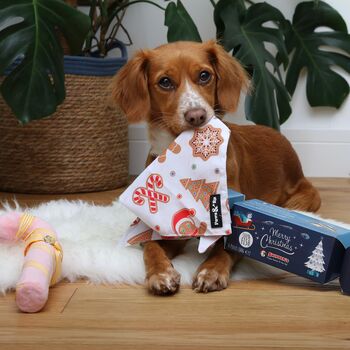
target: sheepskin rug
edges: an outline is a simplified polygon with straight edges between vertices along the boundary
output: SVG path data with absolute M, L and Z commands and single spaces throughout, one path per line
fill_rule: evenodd
M 50 223 L 57 232 L 64 251 L 63 268 L 63 277 L 72 282 L 82 278 L 93 283 L 114 284 L 118 283 L 137 284 L 143 283 L 145 275 L 142 250 L 139 246 L 125 247 L 117 243 L 135 217 L 129 210 L 116 201 L 111 206 L 96 206 L 80 201 L 73 201 L 60 200 L 48 202 L 27 211 Z M 23 260 L 23 245 L 17 244 L 0 243 L 0 291 L 4 293 L 14 288 L 19 277 Z M 198 254 L 197 249 L 198 242 L 195 238 L 187 245 L 184 253 L 173 260 L 174 266 L 181 275 L 181 284 L 191 284 L 193 276 L 198 266 L 205 258 L 207 254 Z M 252 279 L 270 277 L 284 273 L 282 271 L 249 259 L 243 259 L 237 266 L 232 276 L 232 280 Z M 12 209 L 5 205 L 0 215 Z M 24 211 L 24 208 L 17 207 L 17 211 Z

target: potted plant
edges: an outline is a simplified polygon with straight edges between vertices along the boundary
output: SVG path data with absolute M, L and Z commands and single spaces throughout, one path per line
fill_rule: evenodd
M 119 29 L 123 29 L 122 20 L 127 6 L 139 3 L 148 3 L 165 10 L 161 5 L 149 0 L 1 0 L 0 5 L 0 73 L 1 81 L 0 116 L 0 191 L 30 193 L 65 193 L 109 190 L 125 184 L 128 177 L 128 154 L 127 125 L 124 117 L 108 103 L 108 88 L 111 78 L 126 61 L 127 57 L 125 46 L 115 38 Z M 108 52 L 116 47 L 121 50 L 121 58 L 108 57 Z M 89 17 L 75 8 L 78 4 L 87 5 L 89 9 Z M 172 16 L 177 10 L 176 6 L 169 11 Z M 63 57 L 63 48 L 70 54 Z
M 85 15 L 76 9 L 60 0 L 47 0 L 43 1 L 23 0 L 19 1 L 5 0 L 0 2 L 0 70 L 0 75 L 4 75 L 1 83 L 0 116 L 0 190 L 14 192 L 37 193 L 60 193 L 98 191 L 116 188 L 126 183 L 128 174 L 128 155 L 127 124 L 121 113 L 109 106 L 107 88 L 113 75 L 126 62 L 127 56 L 125 46 L 116 39 L 115 23 L 120 26 L 120 19 L 117 15 L 125 8 L 126 0 L 90 1 L 90 16 Z M 108 51 L 116 47 L 121 50 L 121 57 L 115 58 L 106 57 Z M 77 56 L 63 56 L 63 46 L 68 46 L 70 53 Z M 106 30 L 113 28 L 112 36 L 106 36 Z M 105 36 L 98 38 L 95 34 L 102 27 L 101 34 Z M 76 1 L 66 0 L 75 6 Z M 83 49 L 84 40 L 88 43 Z M 110 16 L 113 9 L 114 16 Z M 93 43 L 97 40 L 97 46 Z

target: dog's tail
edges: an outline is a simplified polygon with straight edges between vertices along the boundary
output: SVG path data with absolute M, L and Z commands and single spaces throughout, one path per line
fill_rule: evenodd
M 320 208 L 321 204 L 321 199 L 318 191 L 306 178 L 302 178 L 297 184 L 293 192 L 288 199 L 284 205 L 287 208 L 297 210 L 315 212 Z

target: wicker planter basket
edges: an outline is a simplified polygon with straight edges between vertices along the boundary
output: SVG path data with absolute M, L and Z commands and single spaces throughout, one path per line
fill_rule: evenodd
M 53 115 L 48 118 L 32 122 L 24 126 L 20 125 L 1 97 L 0 100 L 0 191 L 23 193 L 70 193 L 100 191 L 118 188 L 127 182 L 128 172 L 128 151 L 127 122 L 122 114 L 108 106 L 107 102 L 108 96 L 107 88 L 114 73 L 126 60 L 115 59 L 114 65 L 111 59 L 88 59 L 87 66 L 82 64 L 83 58 L 70 57 L 65 64 L 65 72 L 74 74 L 66 74 L 66 98 L 64 102 Z M 96 70 L 93 60 L 104 61 L 111 68 L 104 68 L 101 75 L 89 76 L 84 73 Z M 76 76 L 75 64 L 80 72 Z

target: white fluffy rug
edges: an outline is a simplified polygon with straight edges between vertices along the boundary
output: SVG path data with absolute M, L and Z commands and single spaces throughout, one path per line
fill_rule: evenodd
M 118 245 L 118 241 L 135 217 L 131 212 L 116 201 L 111 206 L 96 206 L 83 202 L 72 202 L 62 200 L 46 203 L 29 210 L 29 212 L 47 221 L 56 229 L 64 251 L 63 268 L 63 277 L 71 281 L 83 278 L 94 283 L 114 284 L 119 283 L 138 284 L 143 283 L 145 276 L 142 249 L 138 247 L 125 247 Z M 23 260 L 23 246 L 16 244 L 6 244 L 0 243 L 0 291 L 4 293 L 14 288 L 20 274 Z M 204 259 L 206 255 L 197 253 L 198 240 L 193 240 L 186 248 L 185 253 L 177 257 L 172 262 L 181 275 L 181 284 L 191 284 L 192 278 L 198 266 Z M 243 259 L 236 268 L 232 276 L 233 280 L 264 278 L 283 273 L 282 271 L 254 261 L 249 259 Z M 12 209 L 6 207 L 0 214 Z M 20 211 L 24 209 L 16 208 Z

